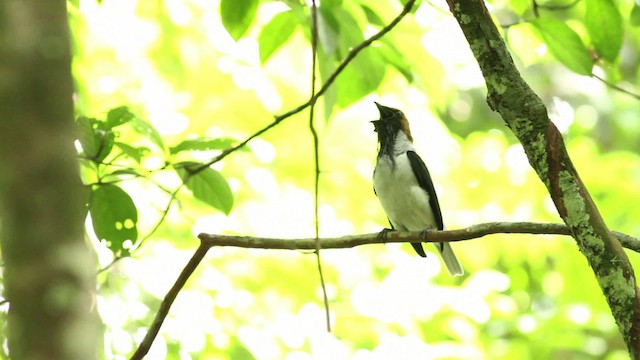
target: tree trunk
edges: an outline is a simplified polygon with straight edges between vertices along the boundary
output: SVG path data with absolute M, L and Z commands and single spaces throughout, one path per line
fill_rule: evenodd
M 640 296 L 633 269 L 620 244 L 607 227 L 572 163 L 563 142 L 562 135 L 548 117 L 547 111 L 541 99 L 533 92 L 520 75 L 491 17 L 482 0 L 448 0 L 450 9 L 457 20 L 483 73 L 488 91 L 487 100 L 490 107 L 500 113 L 507 125 L 522 143 L 531 165 L 546 186 L 562 219 L 569 228 L 579 248 L 589 263 L 606 298 L 633 360 L 640 358 L 640 342 L 638 338 L 640 329 Z
M 94 309 L 95 273 L 94 257 L 84 237 L 84 217 L 82 189 L 73 141 L 74 137 L 70 43 L 65 0 L 1 0 L 0 6 L 0 236 L 4 270 L 4 295 L 9 302 L 8 329 L 9 352 L 12 359 L 76 359 L 80 360 L 95 359 L 97 355 L 98 324 Z

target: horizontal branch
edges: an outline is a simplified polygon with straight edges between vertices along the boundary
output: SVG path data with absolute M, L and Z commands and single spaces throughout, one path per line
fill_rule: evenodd
M 380 233 L 363 234 L 333 238 L 320 238 L 320 248 L 327 249 L 349 248 L 362 245 L 373 244 L 414 242 L 453 242 L 473 239 L 493 234 L 541 234 L 570 235 L 569 228 L 563 224 L 549 223 L 517 222 L 492 222 L 473 225 L 462 229 L 439 231 L 434 231 L 425 233 L 417 232 L 400 232 L 396 231 L 388 232 L 381 236 Z M 298 250 L 316 250 L 316 238 L 282 239 L 274 238 L 219 235 L 200 233 L 199 237 L 203 245 L 208 247 L 219 246 L 229 246 L 247 248 Z M 613 231 L 623 247 L 640 253 L 640 240 L 629 235 Z

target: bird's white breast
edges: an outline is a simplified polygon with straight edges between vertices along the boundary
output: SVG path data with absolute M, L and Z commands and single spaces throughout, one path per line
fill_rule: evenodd
M 390 156 L 379 156 L 374 173 L 374 188 L 384 210 L 393 226 L 398 230 L 418 231 L 436 227 L 434 217 L 430 206 L 428 193 L 420 187 L 414 174 L 409 160 L 405 152 L 395 155 L 395 168 L 393 165 Z

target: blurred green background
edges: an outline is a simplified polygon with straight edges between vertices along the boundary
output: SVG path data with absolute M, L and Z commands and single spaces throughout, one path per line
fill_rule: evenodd
M 321 291 L 314 255 L 303 252 L 213 248 L 179 295 L 150 352 L 148 359 L 626 359 L 628 353 L 590 268 L 569 236 L 496 235 L 453 245 L 466 271 L 464 277 L 450 278 L 435 255 L 417 258 L 408 245 L 365 246 L 344 250 L 321 251 L 334 331 L 326 333 Z M 320 234 L 324 237 L 376 232 L 388 224 L 373 191 L 371 177 L 377 151 L 375 134 L 369 121 L 379 117 L 373 101 L 402 109 L 411 122 L 416 145 L 434 177 L 447 229 L 456 229 L 487 221 L 561 221 L 545 189 L 530 167 L 520 144 L 486 103 L 482 75 L 457 24 L 444 1 L 423 2 L 395 28 L 354 60 L 316 109 L 320 141 Z M 158 130 L 167 148 L 189 138 L 230 138 L 241 140 L 272 122 L 273 118 L 305 102 L 310 95 L 311 63 L 308 3 L 285 1 L 156 0 L 73 0 L 68 5 L 74 48 L 77 114 L 104 119 L 109 109 L 124 105 Z M 134 168 L 151 170 L 146 176 L 117 181 L 137 206 L 138 243 L 161 221 L 161 226 L 132 254 L 100 273 L 97 308 L 104 323 L 104 359 L 127 359 L 143 337 L 161 301 L 198 244 L 199 232 L 288 238 L 313 236 L 313 148 L 307 109 L 249 143 L 249 151 L 235 152 L 213 167 L 227 179 L 235 199 L 228 216 L 198 200 L 183 187 L 163 219 L 164 209 L 181 178 L 162 168 L 169 155 L 150 150 Z M 599 47 L 584 18 L 589 1 L 537 3 L 499 0 L 487 3 L 497 23 L 501 25 L 521 74 L 548 106 L 551 119 L 564 134 L 571 158 L 610 228 L 633 235 L 640 235 L 640 156 L 640 101 L 591 77 L 578 74 L 537 31 L 533 19 L 553 19 L 569 25 L 590 52 Z M 403 9 L 400 1 L 320 0 L 320 74 L 323 81 L 351 48 L 392 20 Z M 639 92 L 640 32 L 637 27 L 638 7 L 630 0 L 607 2 L 619 10 L 622 46 L 614 56 L 594 62 L 593 73 L 627 90 Z M 114 133 L 120 142 L 152 148 L 148 139 L 122 128 Z M 96 239 L 87 223 L 102 268 L 113 260 L 113 251 Z M 220 151 L 187 151 L 178 159 L 205 162 Z M 95 169 L 83 164 L 85 183 L 94 183 Z M 633 265 L 640 265 L 640 255 L 628 252 Z

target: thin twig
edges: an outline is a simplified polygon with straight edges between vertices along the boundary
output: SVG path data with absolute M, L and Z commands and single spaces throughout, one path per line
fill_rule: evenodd
M 317 101 L 313 100 L 310 105 L 309 116 L 309 128 L 312 135 L 314 164 L 314 223 L 316 243 L 315 253 L 318 272 L 323 296 L 323 301 L 325 310 L 326 324 L 327 331 L 331 333 L 331 327 L 329 303 L 325 282 L 320 252 L 319 213 L 319 185 L 320 175 L 319 152 L 319 137 L 315 127 L 314 121 L 315 105 Z M 311 34 L 312 56 L 311 85 L 311 99 L 314 99 L 315 95 L 316 70 L 318 33 L 317 22 L 317 10 L 316 1 L 312 0 L 311 13 Z
M 250 141 L 268 131 L 286 119 L 300 112 L 308 107 L 324 94 L 351 61 L 363 50 L 369 46 L 375 41 L 380 39 L 392 29 L 409 13 L 416 0 L 409 0 L 405 5 L 401 13 L 385 27 L 355 47 L 351 49 L 347 55 L 325 82 L 315 95 L 306 102 L 291 110 L 281 115 L 275 116 L 274 121 L 248 137 L 243 141 L 235 146 L 226 149 L 220 154 L 194 170 L 194 172 L 198 172 L 220 161 L 230 154 L 245 146 Z
M 469 240 L 493 234 L 536 234 L 571 235 L 568 227 L 564 224 L 550 223 L 516 222 L 489 222 L 470 226 L 462 229 L 428 232 L 425 236 L 421 236 L 421 232 L 401 232 L 397 231 L 387 232 L 385 237 L 377 233 L 355 235 L 333 238 L 326 238 L 320 239 L 322 249 L 330 249 L 349 248 L 362 245 L 390 243 L 423 242 L 453 242 Z M 283 239 L 273 238 L 236 236 L 219 235 L 201 233 L 198 236 L 206 246 L 227 246 L 247 248 L 296 250 L 314 250 L 316 239 L 312 238 Z M 640 240 L 629 235 L 613 231 L 623 247 L 640 253 Z
M 599 80 L 607 86 L 615 90 L 619 91 L 628 95 L 638 100 L 640 100 L 640 95 L 620 87 L 614 84 L 609 82 L 603 78 L 595 74 L 592 74 L 592 78 L 593 77 Z
M 172 204 L 175 200 L 179 191 L 184 185 L 187 182 L 184 182 L 179 186 L 171 193 L 170 198 L 161 215 L 159 219 L 149 233 L 143 238 L 140 241 L 130 253 L 131 255 L 135 252 L 140 249 L 144 242 L 150 238 L 158 229 L 162 224 L 166 218 L 171 208 Z M 98 275 L 105 271 L 109 269 L 119 261 L 127 256 L 117 255 L 119 256 L 114 257 L 112 261 L 104 267 L 97 271 L 96 275 Z
M 151 326 L 148 330 L 143 340 L 134 354 L 132 355 L 131 360 L 136 360 L 141 359 L 147 354 L 165 319 L 168 314 L 170 308 L 175 299 L 184 286 L 186 282 L 205 256 L 210 247 L 201 243 L 197 250 L 182 271 L 175 283 L 167 293 L 158 310 Z

